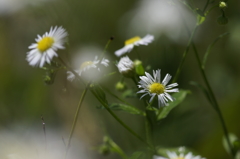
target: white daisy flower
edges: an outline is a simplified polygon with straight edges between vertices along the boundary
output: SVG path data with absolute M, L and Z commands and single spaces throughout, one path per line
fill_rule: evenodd
M 185 155 L 183 154 L 185 153 L 180 153 L 179 155 L 175 152 L 173 152 L 167 151 L 168 158 L 163 157 L 159 156 L 154 156 L 153 159 L 205 159 L 207 158 L 203 158 L 200 156 L 192 156 L 194 155 L 190 152 Z
M 140 76 L 140 85 L 137 86 L 141 89 L 143 89 L 137 92 L 138 93 L 144 93 L 141 97 L 140 99 L 145 96 L 148 95 L 152 96 L 151 97 L 149 101 L 151 103 L 156 95 L 158 98 L 158 106 L 161 107 L 169 105 L 167 104 L 168 100 L 172 101 L 174 100 L 172 96 L 167 93 L 173 92 L 177 92 L 179 91 L 178 88 L 171 89 L 174 87 L 178 86 L 178 84 L 176 83 L 172 83 L 174 84 L 167 85 L 171 78 L 171 75 L 167 74 L 161 83 L 160 69 L 153 71 L 153 78 L 149 73 L 145 72 L 145 75 L 147 76 Z
M 134 62 L 127 56 L 123 57 L 122 57 L 116 66 L 118 67 L 119 72 L 123 75 L 127 77 L 132 77 L 134 72 L 133 73 L 134 67 Z
M 93 61 L 87 61 L 83 62 L 78 70 L 75 70 L 76 73 L 80 76 L 81 76 L 82 72 L 86 72 L 85 71 L 90 69 L 91 68 L 97 68 L 99 72 L 100 70 L 101 69 L 97 66 L 100 64 L 106 67 L 109 65 L 109 60 L 104 58 L 100 61 L 96 55 L 95 58 Z M 68 71 L 67 74 L 68 74 L 67 78 L 69 81 L 73 81 L 75 79 L 75 75 L 70 71 Z
M 28 52 L 27 51 L 27 56 L 26 60 L 28 61 L 31 66 L 36 66 L 43 67 L 46 62 L 50 64 L 53 57 L 56 56 L 57 58 L 58 54 L 55 52 L 59 49 L 63 49 L 65 48 L 63 45 L 65 41 L 65 39 L 68 34 L 64 28 L 55 26 L 55 28 L 51 27 L 50 31 L 45 33 L 43 36 L 37 35 L 39 36 L 35 39 L 36 43 L 31 44 L 28 48 L 32 50 Z
M 129 53 L 134 47 L 135 46 L 143 45 L 147 45 L 153 41 L 154 40 L 154 36 L 149 34 L 148 33 L 145 37 L 141 38 L 138 36 L 132 38 L 125 41 L 125 46 L 122 48 L 116 51 L 115 50 L 115 55 L 119 57 L 128 52 Z

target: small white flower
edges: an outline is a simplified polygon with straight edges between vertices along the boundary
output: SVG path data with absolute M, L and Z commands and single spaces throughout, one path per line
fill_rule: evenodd
M 118 63 L 117 65 L 119 72 L 123 75 L 127 77 L 131 77 L 132 76 L 134 72 L 133 73 L 134 65 L 134 64 L 132 60 L 127 56 L 123 57 L 122 57 Z
M 125 46 L 122 48 L 116 51 L 115 50 L 115 55 L 119 57 L 128 52 L 129 53 L 134 47 L 135 46 L 143 45 L 147 45 L 153 41 L 154 40 L 154 36 L 152 35 L 147 34 L 145 37 L 141 38 L 138 36 L 132 38 L 125 41 Z
M 58 54 L 55 52 L 59 49 L 63 49 L 65 48 L 63 45 L 65 41 L 65 39 L 68 34 L 65 30 L 64 28 L 55 26 L 55 28 L 51 27 L 50 31 L 45 33 L 43 36 L 37 35 L 39 36 L 35 39 L 36 43 L 31 44 L 28 48 L 32 50 L 28 52 L 27 51 L 27 56 L 26 60 L 28 61 L 31 66 L 36 66 L 43 67 L 46 62 L 50 64 L 53 57 L 56 56 L 57 58 Z
M 158 98 L 158 106 L 160 107 L 167 106 L 167 104 L 168 100 L 172 101 L 174 100 L 171 95 L 170 95 L 167 93 L 173 92 L 177 92 L 179 91 L 178 88 L 171 89 L 174 87 L 178 86 L 178 84 L 176 83 L 172 83 L 174 84 L 167 85 L 171 78 L 171 75 L 167 74 L 161 83 L 161 80 L 160 69 L 153 71 L 153 78 L 149 73 L 145 72 L 145 75 L 147 76 L 140 76 L 140 85 L 137 86 L 141 89 L 143 89 L 137 92 L 138 93 L 144 93 L 141 97 L 140 99 L 145 96 L 148 95 L 152 96 L 151 97 L 149 101 L 151 103 L 156 95 Z
M 97 68 L 99 72 L 100 70 L 101 69 L 97 66 L 100 64 L 106 67 L 109 65 L 109 60 L 104 58 L 100 61 L 96 55 L 95 58 L 93 61 L 87 61 L 83 62 L 78 70 L 75 70 L 76 73 L 80 76 L 81 76 L 82 72 L 86 72 L 85 71 L 90 69 L 91 68 Z M 70 71 L 67 71 L 68 76 L 67 77 L 67 78 L 69 81 L 73 81 L 75 79 L 75 75 Z
M 176 152 L 173 152 L 167 151 L 168 158 L 163 157 L 159 156 L 154 156 L 153 159 L 205 159 L 207 158 L 203 158 L 200 156 L 193 156 L 191 152 L 190 152 L 185 155 L 183 154 L 185 153 L 180 153 L 178 156 Z

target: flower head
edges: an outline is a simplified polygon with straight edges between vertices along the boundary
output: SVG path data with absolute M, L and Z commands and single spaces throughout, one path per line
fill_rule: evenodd
M 134 64 L 132 60 L 127 56 L 123 57 L 122 57 L 117 65 L 119 72 L 126 77 L 132 77 L 134 73 L 133 70 L 134 72 Z
M 132 38 L 125 41 L 125 46 L 122 48 L 116 51 L 115 50 L 115 55 L 119 57 L 128 52 L 129 53 L 134 47 L 135 46 L 143 45 L 147 45 L 153 41 L 154 40 L 154 36 L 152 35 L 147 34 L 145 37 L 141 38 L 138 36 Z
M 160 69 L 153 71 L 153 78 L 149 73 L 145 72 L 145 75 L 147 76 L 140 76 L 140 85 L 137 86 L 141 89 L 143 89 L 137 92 L 138 93 L 144 93 L 141 97 L 141 98 L 147 95 L 150 95 L 151 97 L 149 102 L 153 102 L 152 101 L 156 95 L 158 98 L 158 106 L 160 107 L 167 106 L 167 104 L 168 100 L 172 101 L 174 100 L 172 96 L 167 93 L 173 92 L 177 92 L 179 91 L 178 88 L 171 89 L 174 87 L 178 86 L 178 84 L 176 83 L 172 83 L 174 84 L 167 85 L 171 78 L 171 77 L 168 73 L 165 77 L 161 83 Z
M 64 49 L 64 47 L 63 45 L 65 41 L 65 39 L 68 34 L 65 30 L 64 28 L 55 26 L 57 27 L 51 27 L 50 31 L 45 33 L 43 36 L 37 35 L 39 36 L 35 39 L 36 43 L 31 44 L 28 48 L 32 50 L 28 52 L 27 53 L 27 60 L 31 66 L 36 66 L 43 67 L 43 66 L 46 62 L 50 64 L 53 57 L 56 56 L 57 58 L 58 54 L 55 52 L 59 49 Z
M 183 154 L 185 153 L 180 153 L 179 155 L 175 152 L 173 152 L 167 151 L 168 158 L 158 156 L 154 156 L 153 159 L 205 159 L 207 158 L 203 158 L 200 156 L 192 156 L 194 155 L 190 152 L 185 155 Z
M 81 76 L 82 72 L 86 72 L 85 71 L 90 69 L 93 68 L 97 68 L 99 72 L 100 70 L 101 69 L 97 66 L 100 64 L 106 67 L 108 66 L 109 62 L 109 60 L 104 58 L 100 61 L 96 55 L 95 58 L 93 61 L 86 61 L 81 64 L 79 69 L 74 71 L 80 76 Z M 71 72 L 69 71 L 67 72 L 68 74 L 67 79 L 71 81 L 75 79 L 75 75 Z

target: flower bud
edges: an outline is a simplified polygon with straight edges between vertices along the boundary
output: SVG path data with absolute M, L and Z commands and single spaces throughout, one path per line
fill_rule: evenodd
M 117 84 L 115 86 L 116 90 L 120 91 L 124 91 L 127 87 L 125 83 L 123 82 L 117 82 Z
M 127 56 L 123 57 L 122 57 L 117 65 L 119 72 L 125 77 L 129 77 L 129 78 L 133 77 L 135 72 L 134 71 L 134 64 L 132 60 L 129 60 L 131 59 Z
M 135 60 L 134 62 L 135 70 L 138 76 L 139 75 L 144 75 L 145 71 L 143 65 L 142 66 L 142 61 L 138 60 Z
M 219 3 L 219 8 L 221 9 L 225 9 L 227 6 L 226 2 L 222 1 Z

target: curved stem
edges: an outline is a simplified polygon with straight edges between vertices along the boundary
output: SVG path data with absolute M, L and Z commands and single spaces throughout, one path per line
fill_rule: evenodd
M 192 44 L 196 58 L 197 58 L 198 64 L 202 75 L 205 83 L 207 87 L 213 102 L 214 106 L 215 109 L 219 117 L 223 130 L 225 136 L 229 147 L 231 151 L 232 156 L 235 156 L 235 152 L 229 138 L 228 133 L 229 135 L 227 127 L 224 120 L 223 116 L 218 103 L 215 96 L 209 83 L 207 78 L 203 67 L 202 68 L 202 64 L 196 48 L 193 42 Z
M 184 51 L 182 59 L 176 72 L 175 76 L 173 80 L 173 82 L 174 84 L 177 80 L 181 72 L 183 65 L 184 62 L 186 58 L 188 52 L 190 48 L 190 46 L 192 42 L 194 36 L 198 27 L 198 26 L 197 24 L 192 32 L 189 40 L 185 51 Z
M 91 91 L 93 94 L 105 108 L 121 125 L 133 135 L 137 138 L 144 143 L 149 146 L 149 149 L 150 147 L 152 151 L 155 151 L 154 147 L 153 147 L 146 141 L 140 136 L 129 127 L 121 120 L 113 113 L 111 109 L 109 109 L 108 105 L 98 97 L 94 91 Z
M 68 140 L 66 149 L 65 158 L 66 159 L 67 157 L 68 150 L 69 150 L 72 137 L 73 133 L 75 129 L 79 113 L 79 111 L 81 107 L 83 101 L 85 97 L 89 87 L 90 83 L 91 82 L 89 82 L 83 92 L 79 101 L 77 109 L 75 113 L 74 119 L 71 130 Z
M 209 3 L 209 0 L 207 0 L 207 1 L 204 7 L 203 11 L 204 13 L 207 8 Z
M 99 98 L 98 97 L 93 90 L 92 92 L 91 90 L 92 93 L 95 97 L 105 108 L 122 126 L 137 138 L 141 141 L 147 145 L 155 152 L 154 146 L 153 148 L 151 145 L 150 145 L 142 138 L 135 132 L 130 128 L 122 121 L 111 111 L 112 110 L 108 108 L 108 104 L 107 106 L 106 103 Z M 73 73 L 77 79 L 85 84 L 84 82 L 78 74 L 70 67 L 59 57 L 59 60 L 63 63 L 61 64 L 65 65 L 67 69 Z M 88 88 L 87 86 L 85 89 L 86 93 L 88 89 Z

